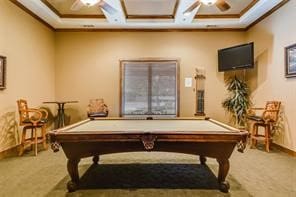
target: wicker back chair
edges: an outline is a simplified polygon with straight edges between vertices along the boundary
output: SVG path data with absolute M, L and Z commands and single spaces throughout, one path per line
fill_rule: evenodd
M 89 102 L 87 113 L 87 116 L 91 118 L 94 117 L 107 117 L 109 112 L 107 105 L 104 103 L 104 99 L 100 98 L 98 99 L 91 99 Z
M 35 157 L 37 154 L 37 147 L 38 143 L 43 143 L 44 148 L 47 149 L 46 138 L 46 125 L 47 121 L 48 113 L 45 109 L 40 109 L 28 108 L 27 100 L 21 99 L 17 101 L 19 116 L 20 120 L 19 123 L 23 128 L 22 133 L 22 137 L 20 147 L 19 155 L 21 156 L 23 153 L 26 145 L 31 145 L 31 148 L 34 144 L 35 148 Z M 26 137 L 26 133 L 29 128 L 31 131 L 31 137 L 29 138 Z M 39 137 L 38 138 L 37 128 L 40 128 L 41 132 L 41 136 Z
M 253 127 L 251 133 L 251 147 L 257 146 L 256 145 L 258 140 L 259 141 L 265 141 L 265 147 L 267 152 L 269 152 L 270 148 L 270 143 L 272 140 L 271 132 L 275 124 L 278 120 L 281 103 L 280 101 L 267 101 L 265 107 L 263 108 L 251 108 L 247 117 L 248 120 L 253 122 Z M 258 132 L 258 128 L 259 126 L 264 127 L 264 134 L 259 134 Z M 255 112 L 259 110 L 263 111 L 261 115 L 257 115 Z

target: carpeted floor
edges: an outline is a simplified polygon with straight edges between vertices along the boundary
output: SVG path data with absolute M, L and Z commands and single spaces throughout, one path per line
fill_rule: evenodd
M 228 194 L 221 193 L 218 189 L 217 181 L 216 177 L 218 165 L 215 160 L 211 159 L 207 161 L 207 166 L 200 165 L 196 156 L 183 154 L 146 152 L 113 154 L 101 156 L 99 165 L 92 165 L 91 158 L 83 159 L 79 165 L 79 169 L 81 180 L 81 189 L 73 193 L 67 193 L 66 184 L 69 178 L 66 168 L 66 158 L 63 152 L 54 153 L 50 150 L 46 151 L 41 151 L 37 157 L 30 152 L 21 157 L 8 158 L 0 161 L 0 196 L 5 196 L 9 197 L 18 196 L 112 196 L 118 197 L 123 196 L 226 196 L 256 196 L 260 197 L 265 196 L 296 196 L 296 159 L 285 154 L 275 151 L 268 153 L 258 150 L 248 149 L 245 153 L 241 154 L 236 151 L 232 155 L 230 163 L 230 171 L 227 177 L 231 187 Z

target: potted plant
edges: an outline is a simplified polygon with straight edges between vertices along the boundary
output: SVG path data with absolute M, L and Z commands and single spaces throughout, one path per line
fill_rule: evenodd
M 234 78 L 231 78 L 226 81 L 227 90 L 229 91 L 229 96 L 222 102 L 222 106 L 230 113 L 232 117 L 232 121 L 235 122 L 236 127 L 245 127 L 247 111 L 251 103 L 250 102 L 249 93 L 249 89 L 246 83 L 235 76 Z

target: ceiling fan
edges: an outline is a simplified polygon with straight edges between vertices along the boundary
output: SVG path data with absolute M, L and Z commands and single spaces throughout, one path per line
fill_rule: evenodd
M 109 13 L 109 14 L 113 14 L 117 12 L 117 10 L 109 4 L 103 0 L 76 0 L 72 5 L 70 9 L 73 11 L 77 11 L 81 9 L 81 8 L 85 6 L 90 7 L 96 5 L 100 8 Z
M 224 0 L 196 0 L 196 1 L 182 13 L 185 15 L 189 15 L 192 11 L 198 7 L 203 4 L 208 6 L 215 5 L 219 10 L 223 12 L 226 11 L 232 7 Z

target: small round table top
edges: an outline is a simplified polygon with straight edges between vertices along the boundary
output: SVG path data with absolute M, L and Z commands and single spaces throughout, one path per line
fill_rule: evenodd
M 51 103 L 59 104 L 72 103 L 78 103 L 78 101 L 47 101 L 42 103 L 47 104 L 53 104 Z

